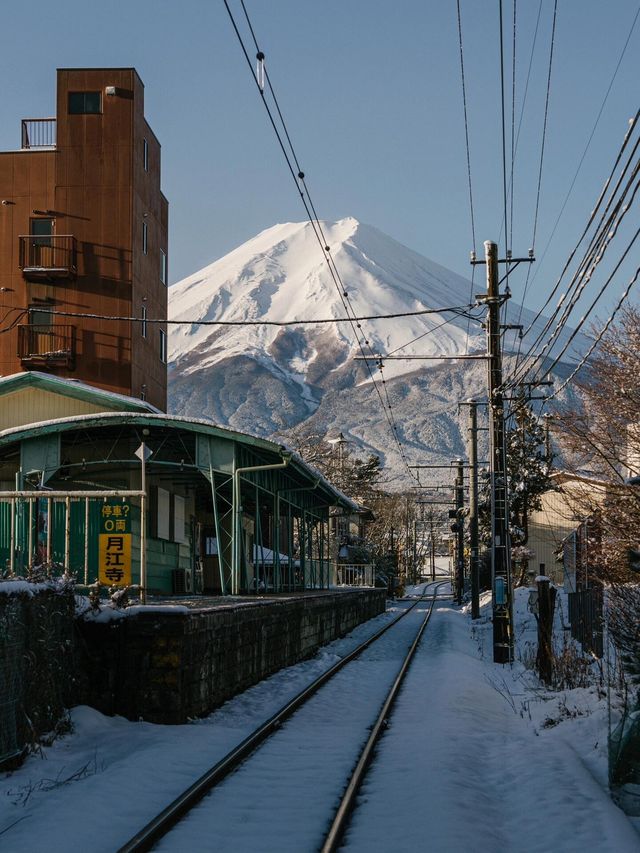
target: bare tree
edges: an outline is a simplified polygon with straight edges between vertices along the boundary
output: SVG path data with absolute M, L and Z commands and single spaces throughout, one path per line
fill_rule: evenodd
M 603 580 L 611 582 L 625 582 L 629 580 L 628 551 L 640 542 L 640 488 L 626 485 L 625 480 L 630 474 L 640 474 L 640 310 L 630 306 L 624 310 L 618 323 L 612 326 L 602 338 L 595 355 L 576 383 L 582 403 L 571 409 L 564 408 L 552 418 L 554 435 L 574 473 L 602 481 L 604 497 L 595 496 L 593 488 L 587 481 L 582 489 L 576 488 L 574 498 L 576 513 L 585 519 L 599 513 L 602 541 L 602 554 L 599 570 Z

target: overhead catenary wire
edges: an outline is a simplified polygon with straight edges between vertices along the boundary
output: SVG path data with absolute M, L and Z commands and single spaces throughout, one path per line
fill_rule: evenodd
M 470 215 L 472 250 L 475 256 L 476 248 L 476 238 L 472 183 L 468 116 L 466 90 L 462 28 L 460 0 L 457 0 L 457 14 L 462 91 L 465 137 L 467 172 Z M 475 264 L 472 268 L 472 275 L 470 285 L 469 301 L 472 301 L 475 282 Z M 469 343 L 470 321 L 467 325 L 465 352 L 468 352 Z
M 549 56 L 542 136 L 538 172 L 533 228 L 532 233 L 531 248 L 535 251 L 543 171 L 545 148 L 547 132 L 552 73 L 557 15 L 557 0 L 555 0 L 554 5 L 552 28 L 551 34 Z M 521 305 L 518 322 L 519 324 L 522 314 L 522 309 L 526 297 L 529 281 L 529 275 L 531 268 L 529 264 Z
M 506 153 L 506 130 L 505 107 L 505 77 L 504 54 L 503 9 L 503 1 L 499 0 L 499 27 L 500 63 L 501 109 L 502 151 L 502 180 L 503 202 L 503 218 L 505 241 L 506 243 L 509 232 L 509 228 L 507 200 L 507 176 Z M 510 255 L 511 246 L 507 245 L 506 250 L 507 259 L 505 279 L 506 283 L 505 291 L 509 293 L 509 282 L 510 264 L 508 259 Z M 507 325 L 508 299 L 505 299 L 502 305 L 503 317 L 503 324 Z
M 509 191 L 513 202 L 513 183 L 515 179 L 514 172 L 523 120 L 527 101 L 534 55 L 542 9 L 542 0 L 540 0 L 529 59 L 527 74 L 524 86 L 524 91 L 519 115 L 518 124 L 513 152 Z M 515 75 L 512 84 L 514 104 L 515 102 Z M 514 3 L 514 17 L 515 15 L 515 1 Z M 514 48 L 514 61 L 515 59 L 515 46 Z M 515 18 L 514 20 L 514 32 L 515 30 Z M 514 67 L 514 76 L 515 74 L 515 65 Z
M 590 147 L 612 89 L 627 50 L 640 13 L 640 6 L 639 6 L 632 21 L 619 57 L 600 106 L 595 120 L 580 158 L 571 182 L 558 213 L 543 251 L 538 255 L 539 261 L 537 268 L 531 277 L 531 285 L 535 281 L 541 269 L 549 248 L 557 230 L 558 226 L 575 185 L 585 159 Z M 539 313 L 538 318 L 553 297 L 552 294 Z M 540 10 L 542 6 L 542 0 L 540 0 Z M 539 9 L 538 18 L 541 14 Z
M 515 174 L 514 170 L 515 162 L 515 114 L 516 92 L 516 52 L 517 12 L 517 1 L 513 0 L 512 53 L 512 84 L 511 107 L 511 165 L 509 185 L 510 213 L 510 226 L 508 238 L 508 245 L 511 249 L 513 245 L 514 198 L 514 192 Z
M 276 108 L 297 169 L 297 175 L 292 162 L 269 105 L 265 97 L 265 86 L 261 85 L 254 72 L 248 52 L 232 11 L 227 0 L 223 0 L 225 7 L 259 93 L 297 189 L 337 291 L 350 323 L 358 347 L 363 355 L 365 345 L 374 354 L 366 336 L 362 333 L 362 341 L 358 331 L 361 327 L 359 321 L 355 319 L 348 292 L 340 276 L 309 193 L 304 173 L 300 167 L 282 112 L 277 104 Z M 415 477 L 409 468 L 394 416 L 391 402 L 381 368 L 382 390 L 378 387 L 372 368 L 369 363 L 365 361 L 367 371 L 384 412 L 402 460 L 410 477 Z M 261 64 L 261 71 L 275 104 L 277 100 L 268 73 L 264 67 L 264 54 L 260 48 L 244 2 L 240 0 L 257 52 L 258 59 Z

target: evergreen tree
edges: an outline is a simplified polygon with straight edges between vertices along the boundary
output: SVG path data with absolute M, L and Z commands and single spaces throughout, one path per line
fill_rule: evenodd
M 523 389 L 519 388 L 513 403 L 511 424 L 506 431 L 506 446 L 509 504 L 509 518 L 511 538 L 515 558 L 520 567 L 516 582 L 517 586 L 525 581 L 528 565 L 528 553 L 526 547 L 529 535 L 529 517 L 531 512 L 541 508 L 541 495 L 553 487 L 550 477 L 551 459 L 547 451 L 544 428 L 528 403 Z M 491 532 L 491 499 L 489 479 L 486 475 L 481 484 L 479 502 L 480 534 L 484 543 L 489 545 Z

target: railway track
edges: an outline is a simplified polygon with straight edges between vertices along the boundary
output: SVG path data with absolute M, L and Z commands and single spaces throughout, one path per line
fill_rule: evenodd
M 324 853 L 337 850 L 355 805 L 357 794 L 374 754 L 375 746 L 387 725 L 394 702 L 433 611 L 442 582 L 425 588 L 425 593 L 387 625 L 331 667 L 221 759 L 120 848 L 119 853 L 141 853 L 152 849 L 181 851 L 218 850 L 320 850 Z M 305 813 L 306 841 L 295 840 L 288 846 L 285 834 L 300 818 Z M 256 829 L 255 822 L 266 810 L 274 819 Z M 308 808 L 309 797 L 332 806 Z M 261 830 L 262 847 L 257 847 L 250 834 Z M 229 844 L 220 836 L 223 831 L 230 831 Z M 381 709 L 372 721 L 372 707 Z M 421 619 L 407 619 L 411 613 Z M 300 781 L 291 783 L 295 773 Z M 344 789 L 341 799 L 335 793 Z

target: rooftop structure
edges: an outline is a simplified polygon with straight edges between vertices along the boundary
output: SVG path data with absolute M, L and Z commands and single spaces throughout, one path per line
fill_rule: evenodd
M 166 320 L 167 306 L 168 203 L 160 191 L 160 145 L 144 117 L 144 87 L 135 69 L 58 69 L 56 117 L 22 119 L 21 149 L 0 154 L 0 291 L 5 318 L 0 343 L 0 376 L 31 370 L 77 379 L 114 393 L 146 400 L 159 409 L 166 410 L 166 373 L 167 331 L 165 322 L 151 324 L 147 319 Z

